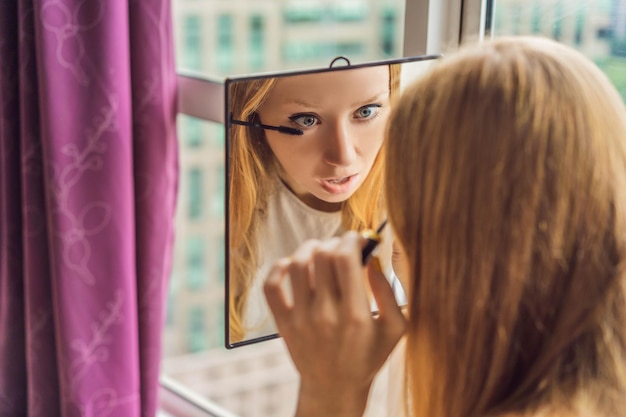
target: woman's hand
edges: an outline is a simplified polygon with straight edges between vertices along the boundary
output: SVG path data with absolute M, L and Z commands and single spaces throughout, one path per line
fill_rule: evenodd
M 285 341 L 293 361 L 301 376 L 300 394 L 296 416 L 362 416 L 373 379 L 404 332 L 406 321 L 396 303 L 393 292 L 385 276 L 370 263 L 366 269 L 361 264 L 361 250 L 365 241 L 357 232 L 348 232 L 343 237 L 322 241 L 307 241 L 291 257 L 277 261 L 268 275 L 264 288 L 267 300 L 276 322 L 280 334 Z M 370 287 L 378 306 L 379 316 L 373 317 L 364 282 L 364 275 L 368 276 Z M 291 282 L 293 301 L 284 291 L 284 280 Z

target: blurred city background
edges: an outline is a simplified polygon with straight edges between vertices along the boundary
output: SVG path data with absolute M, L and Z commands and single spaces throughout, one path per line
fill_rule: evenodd
M 202 396 L 212 400 L 239 416 L 290 416 L 293 412 L 297 387 L 297 376 L 281 341 L 276 340 L 230 350 L 224 348 L 224 323 L 225 217 L 224 126 L 181 115 L 178 120 L 180 145 L 180 187 L 176 224 L 175 258 L 171 279 L 165 332 L 162 372 Z M 173 0 L 177 66 L 180 71 L 190 71 L 216 78 L 252 73 L 327 66 L 334 57 L 344 55 L 354 63 L 402 56 L 405 0 Z M 532 34 L 546 36 L 575 47 L 594 60 L 605 72 L 626 100 L 626 0 L 498 0 L 486 2 L 493 10 L 494 35 Z M 381 404 L 373 402 L 370 415 L 381 415 L 385 395 L 376 393 Z

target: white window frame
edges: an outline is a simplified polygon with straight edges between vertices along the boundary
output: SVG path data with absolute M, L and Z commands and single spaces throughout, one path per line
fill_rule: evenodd
M 462 0 L 461 25 L 459 30 L 461 43 L 469 41 L 481 41 L 492 36 L 494 19 L 494 15 L 496 0 Z

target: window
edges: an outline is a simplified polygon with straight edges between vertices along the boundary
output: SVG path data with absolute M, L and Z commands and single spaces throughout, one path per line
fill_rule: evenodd
M 225 72 L 232 70 L 234 62 L 234 25 L 233 16 L 228 14 L 223 14 L 218 16 L 217 17 L 217 52 L 216 50 L 217 66 L 221 72 Z
M 607 75 L 626 101 L 626 0 L 578 1 L 556 0 L 551 1 L 533 0 L 495 0 L 495 10 L 494 35 L 531 34 L 546 36 L 576 48 L 593 60 Z
M 381 40 L 381 49 L 384 55 L 390 57 L 394 54 L 397 41 L 396 31 L 397 29 L 397 10 L 390 7 L 385 7 L 381 13 L 381 32 L 380 36 Z
M 324 53 L 324 45 L 317 42 L 305 42 L 297 41 L 295 42 L 289 42 L 284 45 L 283 50 L 283 60 L 287 62 L 298 62 L 316 60 L 320 58 Z
M 188 336 L 189 352 L 195 352 L 206 349 L 208 340 L 204 323 L 205 321 L 205 312 L 203 308 L 199 307 L 194 307 L 189 310 L 189 331 Z
M 193 167 L 188 171 L 189 181 L 189 209 L 188 214 L 189 218 L 195 220 L 200 218 L 202 214 L 203 192 L 203 173 L 201 169 L 197 167 Z
M 181 136 L 184 141 L 186 146 L 192 148 L 196 148 L 201 146 L 203 141 L 202 124 L 198 119 L 193 118 L 182 115 L 179 119 L 178 122 L 181 127 L 181 132 L 183 133 Z
M 264 40 L 265 20 L 263 16 L 259 14 L 250 16 L 250 36 L 249 41 L 250 45 L 249 52 L 249 67 L 253 70 L 259 70 L 263 68 L 265 52 L 264 47 Z
M 611 52 L 614 56 L 619 57 L 626 58 L 626 1 L 622 0 L 618 1 L 615 1 L 612 12 L 612 20 L 611 25 L 612 31 L 611 48 Z
M 574 44 L 578 47 L 582 46 L 583 41 L 584 27 L 585 21 L 585 17 L 582 10 L 580 10 L 577 14 L 576 16 L 575 25 Z
M 331 14 L 334 20 L 341 22 L 355 22 L 362 21 L 366 19 L 369 11 L 366 3 L 359 1 L 353 1 L 351 2 L 340 2 L 335 4 L 331 9 Z
M 173 267 L 169 293 L 164 343 L 163 373 L 186 388 L 240 416 L 292 416 L 297 392 L 297 376 L 280 341 L 273 341 L 228 351 L 224 347 L 224 314 L 225 241 L 224 216 L 225 186 L 224 125 L 181 114 L 178 121 L 180 153 L 180 179 Z M 326 66 L 338 55 L 346 55 L 353 63 L 402 56 L 405 0 L 172 0 L 175 31 L 175 49 L 178 68 L 217 78 L 250 73 Z M 223 97 L 211 97 L 210 100 L 219 101 Z
M 201 25 L 201 21 L 199 16 L 191 15 L 185 17 L 183 21 L 184 39 L 185 44 L 184 57 L 182 64 L 183 67 L 194 70 L 200 69 L 202 66 L 202 52 L 201 43 L 202 38 Z
M 286 24 L 291 24 L 314 23 L 323 20 L 324 16 L 324 10 L 320 5 L 313 2 L 292 2 L 292 4 L 287 4 L 283 12 L 283 17 Z
M 178 68 L 189 68 L 217 77 L 247 73 L 328 65 L 342 47 L 354 62 L 402 56 L 403 48 L 425 52 L 428 36 L 418 39 L 407 34 L 423 27 L 427 33 L 436 32 L 435 39 L 452 27 L 450 39 L 458 38 L 461 30 L 468 31 L 467 23 L 455 33 L 454 24 L 461 20 L 454 12 L 471 10 L 471 4 L 484 4 L 478 11 L 493 10 L 493 31 L 496 35 L 511 34 L 535 34 L 553 37 L 556 33 L 560 41 L 577 47 L 597 62 L 626 98 L 626 0 L 599 0 L 594 2 L 578 0 L 450 0 L 443 2 L 435 0 L 173 0 L 175 35 Z M 273 341 L 229 351 L 224 350 L 224 231 L 222 198 L 224 191 L 224 130 L 222 125 L 182 116 L 179 126 L 181 164 L 181 180 L 173 276 L 171 280 L 164 346 L 164 373 L 204 398 L 208 398 L 241 416 L 291 416 L 297 388 L 289 361 L 280 344 Z M 187 286 L 191 255 L 187 240 L 194 235 L 201 235 L 206 248 L 201 265 L 208 275 L 202 287 L 190 292 Z M 417 13 L 427 9 L 424 4 L 430 4 L 428 25 L 413 23 L 404 27 L 404 21 L 424 22 Z M 204 186 L 207 202 L 204 214 L 201 200 L 190 191 L 195 188 L 201 193 Z M 441 16 L 433 18 L 437 11 L 436 5 L 442 5 Z M 443 22 L 445 14 L 450 14 L 450 22 Z M 188 185 L 195 175 L 196 186 Z M 198 212 L 198 218 L 191 218 L 191 212 Z M 449 46 L 445 39 L 437 41 Z
M 222 285 L 224 284 L 225 274 L 224 272 L 226 267 L 225 262 L 225 255 L 224 234 L 217 237 L 215 248 L 216 268 L 216 273 L 217 281 L 216 279 L 217 284 Z
M 201 289 L 207 279 L 207 271 L 205 267 L 205 243 L 201 236 L 193 236 L 188 239 L 187 244 L 187 287 L 190 291 Z
M 532 33 L 535 34 L 539 34 L 541 31 L 542 16 L 541 13 L 541 7 L 537 3 L 533 5 L 532 16 Z
M 223 163 L 217 163 L 213 171 L 213 177 L 214 185 L 213 190 L 210 196 L 210 207 L 211 215 L 216 217 L 219 216 L 219 217 L 224 216 L 225 212 L 224 206 L 225 196 L 225 167 Z

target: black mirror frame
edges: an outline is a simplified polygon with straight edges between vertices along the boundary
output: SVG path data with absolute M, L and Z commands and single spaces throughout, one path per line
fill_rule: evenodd
M 225 273 L 224 280 L 225 286 L 224 323 L 225 349 L 231 349 L 274 339 L 281 337 L 277 333 L 232 343 L 230 341 L 230 247 L 229 243 L 230 227 L 229 221 L 230 205 L 230 154 L 229 131 L 234 124 L 231 117 L 229 96 L 230 84 L 238 82 L 281 77 L 352 70 L 362 68 L 395 64 L 411 63 L 420 61 L 435 60 L 443 56 L 439 54 L 426 55 L 380 60 L 357 64 L 352 64 L 344 57 L 337 57 L 333 59 L 329 67 L 324 67 L 301 70 L 294 70 L 271 72 L 225 78 L 224 91 L 224 99 L 225 157 L 225 215 L 224 230 L 225 248 L 224 252 L 225 260 Z M 332 66 L 339 60 L 345 60 L 347 65 Z

